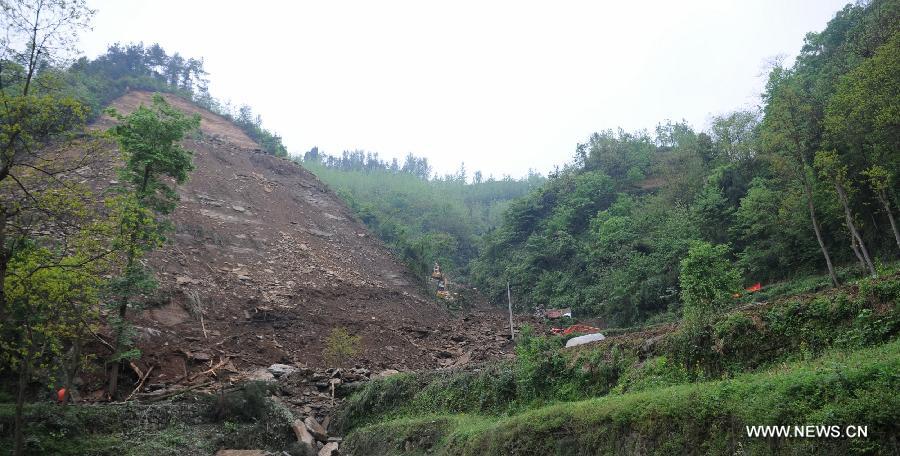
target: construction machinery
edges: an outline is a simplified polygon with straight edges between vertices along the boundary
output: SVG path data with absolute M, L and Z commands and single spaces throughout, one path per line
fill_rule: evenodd
M 437 289 L 436 294 L 438 298 L 451 301 L 454 299 L 453 294 L 449 290 L 449 280 L 441 270 L 439 263 L 435 262 L 431 277 L 435 284 Z

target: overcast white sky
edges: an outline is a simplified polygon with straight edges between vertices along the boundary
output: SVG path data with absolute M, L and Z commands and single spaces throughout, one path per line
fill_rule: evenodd
M 463 160 L 470 172 L 480 168 L 486 174 L 523 176 L 530 167 L 543 173 L 570 160 L 577 142 L 584 142 L 591 132 L 609 128 L 653 129 L 660 121 L 685 119 L 698 129 L 706 128 L 711 115 L 756 105 L 764 81 L 764 63 L 776 55 L 795 56 L 807 31 L 819 31 L 848 0 L 652 1 L 529 2 L 525 1 L 251 1 L 89 0 L 98 11 L 93 31 L 83 34 L 81 50 L 93 58 L 114 42 L 159 42 L 167 51 L 204 59 L 213 96 L 251 105 L 263 117 L 264 125 L 282 135 L 290 153 L 297 154 L 316 146 L 329 154 L 357 148 L 379 152 L 383 157 L 402 156 L 409 152 L 428 157 L 439 173 L 452 172 Z

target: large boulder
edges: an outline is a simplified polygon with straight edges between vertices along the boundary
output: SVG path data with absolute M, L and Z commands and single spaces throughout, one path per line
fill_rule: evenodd
M 275 378 L 279 378 L 290 374 L 297 371 L 297 368 L 289 365 L 283 364 L 273 364 L 267 368 L 267 371 L 271 373 Z
M 330 442 L 323 446 L 318 452 L 318 456 L 339 456 L 338 446 L 338 442 Z
M 304 422 L 298 419 L 291 424 L 299 443 L 305 449 L 308 454 L 315 454 L 317 447 L 315 439 L 308 429 Z
M 327 441 L 328 437 L 327 431 L 321 425 L 314 417 L 310 416 L 303 421 L 309 431 L 315 439 L 323 442 Z

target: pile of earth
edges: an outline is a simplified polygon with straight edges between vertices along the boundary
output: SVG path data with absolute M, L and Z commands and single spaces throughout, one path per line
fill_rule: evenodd
M 176 385 L 188 387 L 210 382 L 236 382 L 254 378 L 258 370 L 278 363 L 298 368 L 328 368 L 324 354 L 327 336 L 337 327 L 361 338 L 358 353 L 348 363 L 374 372 L 459 367 L 469 363 L 512 356 L 508 317 L 503 311 L 486 307 L 454 313 L 424 293 L 426 278 L 414 277 L 366 228 L 336 194 L 311 173 L 293 161 L 265 154 L 246 134 L 228 120 L 177 97 L 167 96 L 168 102 L 182 111 L 201 115 L 201 131 L 183 142 L 193 152 L 195 169 L 179 190 L 180 202 L 171 217 L 174 227 L 165 246 L 151 254 L 147 261 L 159 283 L 158 291 L 146 300 L 143 312 L 132 315 L 142 356 L 132 366 L 131 380 L 144 394 Z M 116 181 L 112 158 L 77 170 L 99 188 Z M 124 114 L 152 100 L 151 93 L 134 91 L 115 101 L 112 106 Z M 102 395 L 102 377 L 84 377 L 79 382 L 86 399 L 99 399 Z M 116 144 L 109 142 L 104 147 L 108 157 L 117 156 Z M 106 128 L 113 122 L 105 117 L 95 127 Z M 99 335 L 110 341 L 109 332 Z

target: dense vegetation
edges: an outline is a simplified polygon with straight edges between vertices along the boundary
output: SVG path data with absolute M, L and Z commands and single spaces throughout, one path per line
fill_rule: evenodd
M 271 390 L 255 382 L 250 382 L 225 392 L 223 396 L 187 397 L 176 403 L 147 404 L 133 401 L 110 404 L 82 404 L 78 406 L 61 407 L 55 404 L 37 402 L 26 407 L 30 454 L 68 456 L 135 456 L 156 455 L 163 456 L 210 455 L 222 448 L 246 447 L 265 448 L 278 452 L 285 449 L 292 450 L 293 432 L 289 429 L 294 416 L 283 405 L 265 400 Z M 0 404 L 0 453 L 8 454 L 10 448 L 6 433 L 13 421 L 13 409 L 6 404 Z M 306 456 L 302 451 L 291 451 L 291 455 Z
M 380 161 L 377 154 L 346 152 L 340 157 L 327 156 L 314 149 L 306 154 L 304 164 L 337 189 L 363 221 L 419 273 L 425 274 L 434 260 L 447 265 L 495 302 L 505 302 L 507 280 L 512 283 L 513 300 L 522 311 L 537 307 L 571 307 L 580 315 L 599 316 L 612 325 L 629 325 L 652 319 L 673 319 L 683 311 L 680 266 L 691 247 L 701 242 L 714 246 L 724 262 L 734 264 L 744 285 L 780 282 L 828 272 L 832 286 L 838 284 L 840 271 L 850 271 L 850 276 L 876 275 L 879 263 L 890 263 L 900 256 L 900 234 L 896 220 L 900 167 L 900 89 L 895 75 L 900 71 L 899 1 L 879 0 L 845 6 L 822 32 L 809 34 L 793 66 L 773 65 L 760 108 L 715 116 L 707 131 L 697 131 L 683 122 L 664 122 L 652 132 L 609 130 L 596 133 L 577 146 L 574 161 L 544 181 L 532 175 L 522 180 L 483 181 L 479 173 L 470 183 L 463 167 L 458 174 L 432 178 L 427 160 L 409 155 L 404 163 Z M 728 294 L 740 291 L 740 283 L 734 282 Z
M 145 50 L 139 45 L 123 49 L 113 45 L 108 54 L 93 61 L 82 59 L 70 66 L 68 60 L 79 32 L 88 26 L 94 12 L 82 1 L 0 2 L 4 39 L 0 41 L 0 387 L 16 399 L 12 411 L 10 448 L 16 456 L 25 453 L 25 402 L 35 383 L 61 389 L 65 401 L 75 378 L 91 357 L 101 357 L 108 369 L 110 398 L 118 398 L 117 377 L 125 362 L 140 355 L 132 339 L 134 332 L 128 322 L 128 313 L 140 307 L 157 284 L 141 258 L 161 245 L 171 226 L 168 216 L 178 203 L 177 186 L 185 181 L 193 168 L 191 152 L 179 145 L 186 135 L 199 127 L 200 116 L 185 116 L 156 94 L 151 106 L 142 106 L 127 115 L 107 111 L 117 125 L 106 132 L 87 129 L 87 123 L 99 115 L 102 106 L 131 87 L 151 88 L 191 96 L 204 71 L 198 61 L 167 55 L 157 46 Z M 94 169 L 118 164 L 118 178 L 101 191 L 94 187 Z M 85 347 L 94 339 L 102 341 L 112 352 L 99 354 Z M 97 335 L 98 327 L 108 323 L 114 338 L 109 343 Z
M 478 254 L 481 236 L 499 223 L 503 212 L 512 200 L 523 196 L 541 184 L 545 178 L 532 172 L 524 179 L 484 177 L 478 170 L 469 177 L 463 164 L 457 173 L 441 176 L 432 175 L 432 168 L 426 158 L 408 155 L 401 165 L 396 158 L 389 163 L 381 159 L 378 154 L 359 151 L 346 151 L 339 157 L 327 155 L 314 148 L 304 155 L 302 163 L 336 190 L 367 226 L 391 247 L 410 268 L 423 277 L 430 273 L 435 261 L 456 280 L 464 280 L 468 274 L 468 265 Z
M 849 353 L 837 352 L 820 360 L 792 363 L 773 373 L 746 374 L 722 381 L 686 384 L 639 392 L 550 405 L 506 417 L 485 416 L 461 413 L 404 417 L 359 429 L 346 439 L 343 449 L 349 454 L 369 455 L 434 454 L 442 455 L 529 454 L 637 454 L 660 455 L 683 454 L 783 454 L 812 455 L 895 454 L 898 449 L 895 439 L 898 402 L 893 392 L 898 386 L 894 373 L 899 368 L 896 342 L 886 346 Z M 858 423 L 867 423 L 867 438 L 747 438 L 745 428 L 765 424 L 798 423 L 817 423 L 823 427 L 838 426 L 841 431 Z M 832 402 L 820 401 L 822 397 L 834 398 Z M 858 395 L 859 400 L 847 399 L 852 394 Z
M 892 391 L 896 386 L 898 335 L 900 331 L 900 276 L 895 270 L 882 279 L 863 279 L 852 285 L 814 295 L 794 296 L 715 315 L 704 325 L 669 325 L 625 334 L 573 350 L 561 350 L 566 337 L 540 337 L 526 331 L 517 343 L 517 359 L 468 371 L 404 374 L 368 384 L 347 401 L 336 424 L 351 432 L 348 439 L 350 454 L 418 454 L 423 451 L 444 454 L 611 454 L 641 447 L 647 454 L 674 454 L 700 447 L 699 453 L 718 454 L 743 446 L 752 454 L 781 450 L 801 454 L 891 453 L 896 450 L 897 403 Z M 871 431 L 868 439 L 817 439 L 772 440 L 747 438 L 744 425 L 790 423 L 841 425 L 866 423 Z
M 517 340 L 515 359 L 459 370 L 402 374 L 366 385 L 345 403 L 335 424 L 348 434 L 342 450 L 352 454 L 773 454 L 896 454 L 897 389 L 900 282 L 896 262 L 900 249 L 896 219 L 900 140 L 899 32 L 900 1 L 883 0 L 846 6 L 821 33 L 810 33 L 794 65 L 772 67 L 760 109 L 715 116 L 708 131 L 696 131 L 684 123 L 666 122 L 651 132 L 602 131 L 577 147 L 574 161 L 524 196 L 507 203 L 503 216 L 481 233 L 477 258 L 469 262 L 468 279 L 495 301 L 505 301 L 506 281 L 512 282 L 515 301 L 522 310 L 535 307 L 573 307 L 578 315 L 597 315 L 615 326 L 644 325 L 608 331 L 606 341 L 564 350 L 565 336 L 542 337 L 525 330 Z M 862 439 L 749 438 L 745 427 L 764 424 L 867 425 L 870 436 Z M 405 206 L 393 203 L 390 184 L 372 186 L 349 197 L 364 218 L 403 219 Z M 335 157 L 321 171 L 341 189 L 347 172 Z M 767 285 L 750 296 L 741 289 L 757 281 Z M 423 190 L 439 184 L 420 180 Z
M 525 306 L 571 307 L 582 314 L 600 315 L 612 324 L 632 324 L 664 311 L 680 312 L 679 265 L 692 245 L 700 241 L 727 246 L 722 254 L 738 266 L 745 284 L 792 279 L 821 271 L 830 272 L 833 284 L 839 282 L 833 265 L 859 263 L 859 273 L 875 275 L 879 261 L 890 261 L 900 254 L 900 241 L 895 220 L 900 184 L 900 92 L 898 88 L 900 1 L 880 0 L 844 7 L 821 33 L 811 33 L 792 67 L 775 66 L 771 71 L 760 111 L 741 111 L 714 118 L 709 132 L 697 132 L 682 123 L 664 123 L 654 133 L 606 131 L 595 134 L 578 147 L 574 162 L 539 189 L 511 204 L 500 227 L 486 237 L 484 247 L 471 267 L 473 281 L 496 302 L 503 298 L 507 279 L 513 283 L 514 301 Z
M 107 52 L 94 59 L 81 57 L 65 68 L 46 66 L 38 73 L 43 79 L 40 89 L 61 90 L 79 101 L 87 108 L 88 120 L 98 117 L 110 102 L 130 90 L 143 90 L 172 93 L 193 101 L 199 105 L 231 120 L 260 145 L 268 153 L 278 156 L 287 156 L 287 151 L 279 136 L 262 127 L 262 120 L 247 104 L 236 107 L 211 97 L 207 89 L 207 81 L 202 59 L 184 58 L 177 52 L 171 55 L 157 44 L 145 47 L 143 43 L 121 44 L 116 43 L 108 47 Z M 10 80 L 19 79 L 24 68 L 13 61 L 6 61 L 5 76 Z M 49 62 L 39 62 L 44 66 Z

